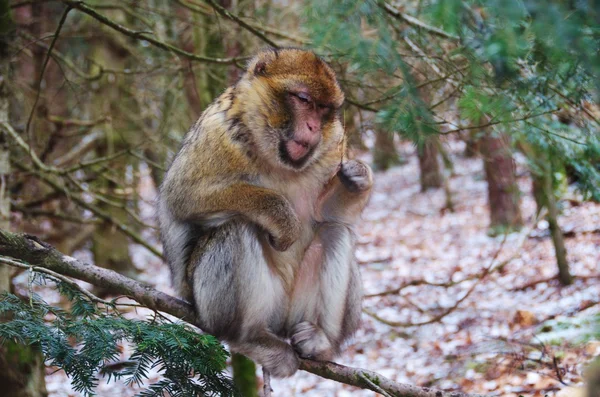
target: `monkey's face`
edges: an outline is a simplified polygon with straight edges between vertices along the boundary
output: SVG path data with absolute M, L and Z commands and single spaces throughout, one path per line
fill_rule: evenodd
M 250 64 L 247 74 L 241 82 L 244 91 L 251 94 L 248 102 L 257 108 L 249 113 L 261 116 L 250 120 L 244 120 L 253 135 L 253 140 L 262 156 L 274 165 L 296 171 L 304 170 L 328 153 L 341 147 L 344 133 L 339 114 L 344 97 L 331 68 L 312 52 L 295 49 L 284 49 L 276 51 L 267 51 L 259 54 Z
M 331 128 L 329 124 L 333 121 L 335 109 L 333 104 L 328 102 L 320 103 L 312 96 L 309 89 L 302 86 L 286 92 L 284 102 L 289 114 L 292 116 L 289 123 L 280 131 L 278 152 L 279 160 L 285 164 L 297 169 L 303 168 L 310 160 L 315 158 L 315 151 L 319 146 L 323 137 L 324 130 L 329 133 Z

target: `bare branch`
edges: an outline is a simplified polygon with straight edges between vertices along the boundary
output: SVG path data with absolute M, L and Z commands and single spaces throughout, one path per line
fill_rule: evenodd
M 52 271 L 53 273 L 82 280 L 97 286 L 107 287 L 119 294 L 127 296 L 152 310 L 159 311 L 169 314 L 195 325 L 200 323 L 192 305 L 187 302 L 171 296 L 111 270 L 84 263 L 72 257 L 62 254 L 50 245 L 31 235 L 11 233 L 0 229 L 0 255 L 5 257 L 2 262 L 10 265 L 15 259 L 42 268 Z M 321 362 L 303 359 L 300 368 L 324 378 L 380 393 L 398 397 L 477 397 L 479 396 L 456 392 L 448 392 L 427 388 L 398 383 L 384 377 L 372 371 L 344 366 L 333 362 Z
M 46 172 L 59 173 L 60 171 L 54 167 L 45 165 L 41 160 L 36 154 L 33 150 L 22 138 L 7 121 L 1 121 L 0 126 L 17 144 L 19 146 L 30 156 L 34 165 L 39 169 Z
M 375 372 L 363 369 L 344 366 L 333 362 L 325 362 L 302 359 L 300 368 L 319 376 L 379 393 L 383 390 L 390 395 L 397 397 L 475 397 L 479 395 L 456 392 L 446 392 L 435 389 L 398 383 L 386 378 Z
M 138 40 L 144 40 L 158 48 L 165 50 L 195 61 L 225 65 L 234 64 L 247 58 L 214 58 L 202 56 L 186 51 L 180 48 L 156 39 L 150 36 L 148 32 L 138 31 L 133 30 L 119 24 L 105 16 L 99 13 L 94 9 L 88 6 L 85 2 L 78 0 L 60 0 L 64 3 L 90 16 L 105 25 L 121 33 Z
M 40 73 L 36 86 L 36 96 L 26 125 L 25 132 L 29 133 L 30 126 L 33 118 L 34 113 L 40 98 L 42 80 L 53 49 L 55 45 L 65 21 L 68 14 L 72 8 L 71 6 L 67 6 L 62 15 L 57 26 L 54 36 L 46 54 Z
M 18 162 L 14 161 L 16 167 L 28 172 L 35 174 L 36 176 L 55 190 L 64 194 L 80 206 L 89 210 L 99 218 L 112 224 L 121 232 L 132 239 L 136 243 L 141 245 L 160 258 L 162 258 L 162 253 L 150 244 L 140 235 L 124 224 L 116 220 L 108 213 L 92 204 L 88 203 L 85 199 L 76 194 L 72 194 L 67 188 L 52 175 L 40 172 L 38 172 L 32 168 Z
M 228 10 L 213 0 L 206 0 L 207 3 L 218 13 L 224 17 L 232 21 L 248 31 L 265 43 L 277 49 L 279 46 L 268 38 L 261 32 L 241 19 L 236 15 L 232 13 Z M 178 0 L 177 3 L 189 9 L 193 10 L 192 6 L 187 4 L 180 0 Z
M 443 38 L 448 39 L 455 41 L 459 41 L 461 39 L 459 37 L 448 33 L 438 28 L 429 25 L 423 22 L 416 18 L 401 12 L 391 5 L 386 2 L 382 3 L 382 8 L 390 15 L 395 18 L 403 21 L 414 27 L 420 28 L 432 34 Z

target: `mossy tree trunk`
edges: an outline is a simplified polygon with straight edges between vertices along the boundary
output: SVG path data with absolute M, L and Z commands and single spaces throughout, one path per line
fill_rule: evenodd
M 258 397 L 258 385 L 256 375 L 256 366 L 252 360 L 240 354 L 233 353 L 232 356 L 233 382 L 242 397 Z
M 0 347 L 0 385 L 2 389 L 1 395 L 16 397 L 37 397 L 48 396 L 45 385 L 43 357 L 35 347 L 16 344 L 11 341 L 4 341 Z M 10 60 L 8 45 L 10 41 L 14 36 L 14 25 L 11 17 L 9 0 L 0 0 L 0 122 L 9 122 L 9 100 L 10 96 L 9 83 L 11 81 Z M 0 229 L 8 230 L 10 226 L 10 201 L 9 192 L 6 186 L 10 171 L 10 151 L 7 140 L 4 135 L 0 135 L 0 177 L 1 181 L 0 196 Z M 12 269 L 5 265 L 0 265 L 0 293 L 11 292 Z
M 520 207 L 520 193 L 517 182 L 516 169 L 510 146 L 510 139 L 506 134 L 489 132 L 480 138 L 480 149 L 483 157 L 485 173 L 488 186 L 488 201 L 490 212 L 490 234 L 495 235 L 520 229 L 523 225 Z

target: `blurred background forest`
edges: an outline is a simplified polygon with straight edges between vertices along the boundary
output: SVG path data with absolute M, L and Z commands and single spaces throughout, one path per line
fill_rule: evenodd
M 369 369 L 398 382 L 448 390 L 506 396 L 576 396 L 600 351 L 600 288 L 600 2 L 592 0 L 409 0 L 403 1 L 297 0 L 0 0 L 0 229 L 33 234 L 65 254 L 105 267 L 171 293 L 167 267 L 162 260 L 153 204 L 166 167 L 184 135 L 206 106 L 240 75 L 248 58 L 261 48 L 291 46 L 315 49 L 336 71 L 346 95 L 344 118 L 351 155 L 368 161 L 376 171 L 374 194 L 359 226 L 357 254 L 365 287 L 363 326 L 338 363 Z M 46 346 L 46 368 L 36 348 L 7 341 L 0 351 L 0 386 L 19 396 L 74 396 L 90 390 L 66 379 L 78 374 Z M 43 282 L 32 282 L 31 272 L 14 267 L 0 244 L 0 289 L 26 298 L 37 292 L 50 305 L 69 307 L 69 297 Z M 300 371 L 292 378 L 272 381 L 275 395 L 334 396 L 374 394 Z M 135 395 L 144 385 L 119 381 L 106 385 L 106 371 L 95 389 L 99 396 Z M 236 382 L 250 372 L 251 390 L 255 369 L 238 356 Z M 94 295 L 104 298 L 116 295 L 113 290 L 94 287 Z M 160 381 L 161 371 L 148 370 L 146 384 Z M 123 346 L 110 358 L 124 360 L 132 352 Z M 133 318 L 147 314 L 124 306 L 120 311 Z

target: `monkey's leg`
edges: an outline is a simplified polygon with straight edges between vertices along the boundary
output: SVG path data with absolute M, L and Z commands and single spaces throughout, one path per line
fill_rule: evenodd
M 353 255 L 353 234 L 346 225 L 328 222 L 320 225 L 317 235 L 307 251 L 293 296 L 291 316 L 292 320 L 290 332 L 292 344 L 301 357 L 323 360 L 330 360 L 339 353 L 341 344 L 357 330 L 360 320 L 362 291 L 359 271 Z M 316 274 L 318 279 L 314 279 Z
M 372 174 L 370 168 L 363 162 L 351 160 L 343 164 L 336 178 L 332 179 L 320 197 L 317 219 L 321 222 L 316 236 L 306 252 L 297 277 L 288 324 L 292 344 L 302 357 L 310 357 L 322 360 L 329 360 L 339 352 L 340 345 L 357 329 L 360 319 L 362 295 L 360 277 L 353 253 L 354 239 L 350 228 L 358 219 L 369 197 L 372 184 Z
M 271 271 L 263 255 L 263 249 L 258 238 L 258 228 L 250 223 L 238 221 L 232 221 L 216 229 L 199 241 L 190 260 L 192 287 L 200 324 L 204 330 L 230 343 L 233 350 L 248 356 L 266 368 L 276 377 L 290 376 L 298 369 L 299 361 L 298 356 L 290 345 L 272 332 L 281 328 L 287 306 L 287 297 L 279 277 Z

